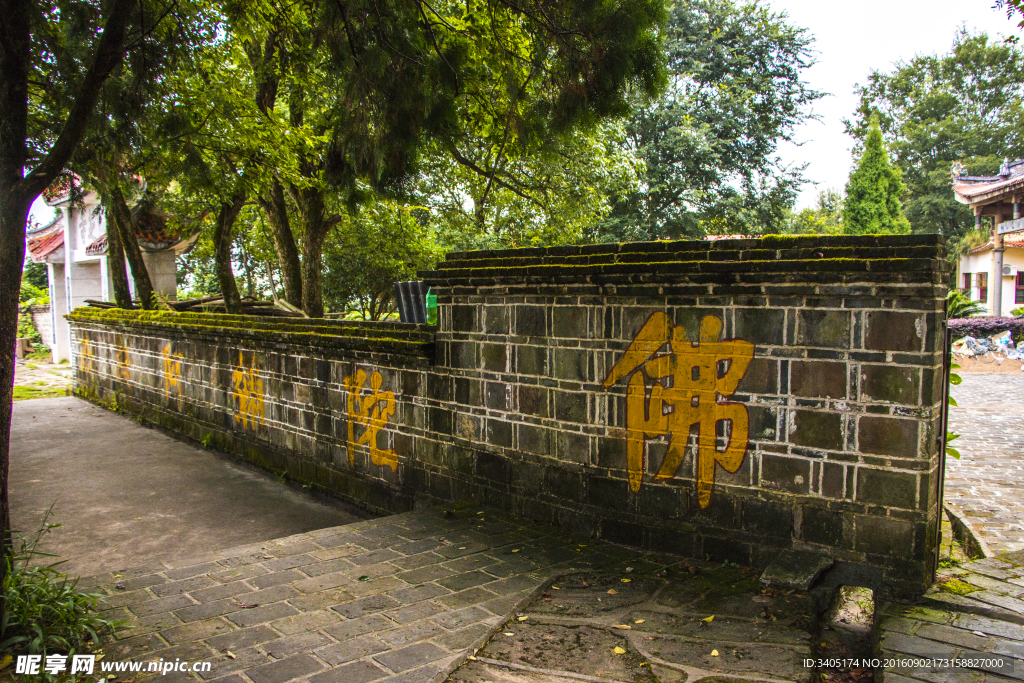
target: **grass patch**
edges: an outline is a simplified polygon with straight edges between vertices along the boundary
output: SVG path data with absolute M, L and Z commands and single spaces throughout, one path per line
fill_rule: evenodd
M 25 359 L 39 361 L 50 362 L 52 358 L 52 354 L 49 348 L 41 346 L 36 346 L 33 351 L 25 356 Z
M 17 401 L 46 398 L 60 397 L 68 395 L 68 389 L 43 386 L 14 386 L 14 391 L 13 400 Z
M 979 590 L 979 588 L 955 578 L 939 584 L 939 588 L 944 591 L 960 595 L 964 595 Z
M 38 654 L 42 655 L 53 654 L 72 655 L 92 652 L 99 645 L 101 634 L 112 635 L 123 623 L 103 618 L 96 612 L 102 594 L 86 593 L 76 588 L 77 579 L 70 579 L 57 569 L 63 561 L 49 562 L 39 559 L 55 557 L 37 550 L 38 543 L 47 532 L 61 525 L 48 523 L 49 509 L 36 536 L 27 538 L 15 532 L 11 555 L 5 559 L 7 572 L 3 584 L 5 608 L 0 625 L 0 651 L 4 660 L 22 654 Z M 58 680 L 56 676 L 41 674 L 45 680 Z

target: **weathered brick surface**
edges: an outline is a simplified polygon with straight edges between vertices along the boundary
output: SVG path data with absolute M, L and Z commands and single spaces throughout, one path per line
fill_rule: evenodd
M 408 680 L 431 681 L 438 672 L 447 672 L 473 648 L 479 646 L 554 574 L 598 569 L 626 559 L 622 549 L 598 543 L 582 545 L 555 528 L 507 518 L 489 507 L 479 516 L 474 510 L 451 519 L 439 511 L 423 510 L 214 553 L 216 561 L 197 565 L 195 579 L 218 577 L 238 556 L 254 559 L 251 565 L 265 570 L 280 566 L 276 553 L 301 546 L 310 560 L 286 572 L 289 583 L 258 591 L 257 581 L 275 572 L 253 573 L 237 580 L 250 590 L 227 600 L 204 601 L 206 587 L 172 597 L 198 604 L 172 612 L 163 611 L 172 604 L 154 593 L 172 575 L 180 575 L 185 567 L 145 569 L 153 585 L 133 592 L 141 619 L 114 606 L 125 593 L 110 575 L 96 587 L 108 597 L 107 614 L 126 617 L 127 629 L 103 648 L 110 660 L 150 661 L 155 658 L 209 661 L 212 669 L 199 677 L 206 680 L 242 675 L 238 682 L 273 683 L 294 680 L 324 681 L 385 680 L 411 675 L 425 676 Z M 327 575 L 316 570 L 338 551 L 357 561 L 380 552 L 372 548 L 381 540 L 409 552 L 393 551 L 386 562 L 368 562 L 340 575 L 336 584 L 311 590 L 295 589 L 306 580 Z M 442 580 L 402 580 L 408 559 L 421 570 L 443 566 Z M 207 606 L 219 606 L 204 615 L 196 611 Z M 365 567 L 377 567 L 372 576 L 364 575 Z M 224 604 L 232 610 L 222 616 Z M 179 678 L 196 680 L 193 674 Z
M 155 423 L 378 512 L 408 511 L 415 503 L 472 499 L 585 535 L 705 557 L 724 553 L 761 566 L 790 546 L 816 546 L 843 564 L 884 569 L 884 591 L 920 593 L 932 575 L 937 524 L 938 416 L 945 267 L 941 237 L 908 237 L 806 238 L 608 245 L 453 254 L 425 279 L 439 297 L 439 326 L 252 319 L 229 316 L 80 311 L 72 314 L 79 393 L 142 415 Z M 603 383 L 646 322 L 662 314 L 693 342 L 706 315 L 722 320 L 722 338 L 741 338 L 754 344 L 754 359 L 730 400 L 744 405 L 750 423 L 746 451 L 734 474 L 716 466 L 710 501 L 699 494 L 695 434 L 662 478 L 654 478 L 670 453 L 668 440 L 654 432 L 643 446 L 640 489 L 628 485 L 626 377 L 606 388 Z M 387 408 L 374 437 L 356 414 L 374 391 Z M 343 567 L 294 583 L 297 590 L 322 590 Z M 305 567 L 285 562 L 267 568 L 264 586 Z M 228 566 L 240 569 L 257 561 L 243 553 Z M 723 422 L 716 437 L 720 451 L 729 439 Z M 350 377 L 364 382 L 357 398 Z M 840 514 L 846 523 L 822 522 Z

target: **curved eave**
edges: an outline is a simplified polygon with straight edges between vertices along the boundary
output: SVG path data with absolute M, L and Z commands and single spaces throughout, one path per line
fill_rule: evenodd
M 973 207 L 990 203 L 1005 196 L 1019 191 L 1024 188 L 1024 176 L 1015 176 L 1008 179 L 986 184 L 979 183 L 975 184 L 971 183 L 957 185 L 955 182 L 953 186 L 955 199 L 961 203 Z

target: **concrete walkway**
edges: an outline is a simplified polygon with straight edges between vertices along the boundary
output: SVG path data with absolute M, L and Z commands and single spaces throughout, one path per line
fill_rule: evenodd
M 963 513 L 994 552 L 1024 550 L 1024 372 L 1002 374 L 988 373 L 963 373 L 962 384 L 951 389 L 959 407 L 950 407 L 950 428 L 963 436 L 952 444 L 963 455 L 961 460 L 947 459 L 945 490 L 946 501 Z
M 13 412 L 9 487 L 14 528 L 27 534 L 37 530 L 44 512 L 53 505 L 51 522 L 63 525 L 49 533 L 41 548 L 68 560 L 63 569 L 68 574 L 92 574 L 188 557 L 212 551 L 352 522 L 361 519 L 347 508 L 280 483 L 272 475 L 232 461 L 226 457 L 181 442 L 76 398 L 67 397 L 15 402 Z

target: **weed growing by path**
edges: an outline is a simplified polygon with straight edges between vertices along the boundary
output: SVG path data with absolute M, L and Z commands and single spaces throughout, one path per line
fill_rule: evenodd
M 16 531 L 11 554 L 7 558 L 7 571 L 3 584 L 5 608 L 0 627 L 0 652 L 7 654 L 45 654 L 57 653 L 65 655 L 87 652 L 98 642 L 102 633 L 112 633 L 120 626 L 120 622 L 104 619 L 97 614 L 97 607 L 102 595 L 84 592 L 76 588 L 77 578 L 70 578 L 57 570 L 63 560 L 45 564 L 39 559 L 56 557 L 37 549 L 44 535 L 60 525 L 47 523 L 52 510 L 48 510 L 39 529 L 34 536 L 26 538 Z

